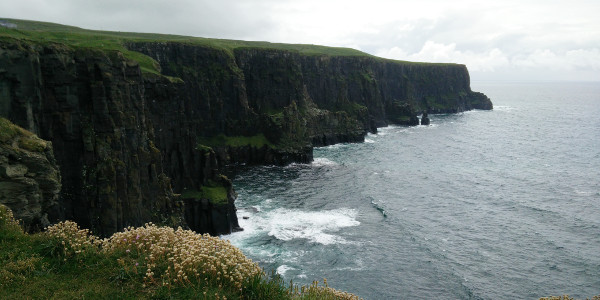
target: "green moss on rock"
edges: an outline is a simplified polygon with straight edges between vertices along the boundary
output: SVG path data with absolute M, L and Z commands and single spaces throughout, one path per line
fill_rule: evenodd
M 226 204 L 228 200 L 227 197 L 227 188 L 223 186 L 216 186 L 212 187 L 208 186 L 204 186 L 199 190 L 187 190 L 182 193 L 181 196 L 184 199 L 208 199 L 211 203 L 216 204 Z
M 201 186 L 200 190 L 190 189 L 185 190 L 181 195 L 181 199 L 207 199 L 213 204 L 221 205 L 228 203 L 228 187 L 222 183 L 213 181 L 214 180 L 208 180 L 207 185 Z M 227 180 L 226 176 L 224 180 Z
M 17 139 L 17 145 L 22 149 L 34 152 L 43 152 L 47 147 L 47 142 L 39 138 L 34 134 L 22 128 L 15 125 L 11 122 L 4 118 L 0 118 L 0 143 L 8 144 L 15 139 Z
M 4 118 L 0 118 L 0 142 L 5 143 L 9 142 L 11 140 L 16 136 L 19 134 L 19 128 L 13 124 L 8 120 Z

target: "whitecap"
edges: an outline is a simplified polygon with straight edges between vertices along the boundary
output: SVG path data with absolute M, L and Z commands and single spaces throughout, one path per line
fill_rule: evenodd
M 238 218 L 239 225 L 245 230 L 227 235 L 223 237 L 237 246 L 243 245 L 247 241 L 259 235 L 266 234 L 279 240 L 286 241 L 290 241 L 296 239 L 305 239 L 311 242 L 325 245 L 336 244 L 346 244 L 350 243 L 342 237 L 336 234 L 341 228 L 356 226 L 361 224 L 356 218 L 357 214 L 355 210 L 342 208 L 340 209 L 321 211 L 304 211 L 293 209 L 278 208 L 271 211 L 257 213 L 250 216 L 249 219 Z
M 428 125 L 419 125 L 418 128 L 422 128 L 429 129 L 435 128 L 439 126 L 440 125 L 436 123 L 432 123 Z
M 325 245 L 334 244 L 342 244 L 349 243 L 342 237 L 334 233 L 345 227 L 357 226 L 361 223 L 356 220 L 356 212 L 351 209 L 340 209 L 325 211 L 303 211 L 280 208 L 269 212 L 265 220 L 264 228 L 268 231 L 268 235 L 283 241 L 290 241 L 296 239 L 306 239 L 312 242 Z
M 364 142 L 367 143 L 375 143 L 375 141 L 371 139 L 367 138 L 365 138 Z
M 284 264 L 285 265 L 281 265 L 276 269 L 276 273 L 282 276 L 284 276 L 287 271 L 290 270 L 296 270 L 295 268 L 288 266 Z
M 494 106 L 493 110 L 496 111 L 511 111 L 516 109 L 515 107 L 507 106 Z
M 338 165 L 337 163 L 333 161 L 323 157 L 317 157 L 319 158 L 314 158 L 312 165 L 317 167 L 328 166 L 333 166 Z
M 338 144 L 334 144 L 322 147 L 315 147 L 318 148 L 332 149 L 336 149 L 340 148 L 346 144 L 340 143 L 336 143 Z
M 595 193 L 592 191 L 587 191 L 575 190 L 575 193 L 579 195 L 588 196 L 592 195 Z
M 381 213 L 384 218 L 387 217 L 387 213 L 385 209 L 382 205 L 378 203 L 373 200 L 371 200 L 371 204 Z

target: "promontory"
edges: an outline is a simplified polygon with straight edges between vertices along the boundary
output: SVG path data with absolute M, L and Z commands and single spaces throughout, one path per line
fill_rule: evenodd
M 174 226 L 183 225 L 201 233 L 222 234 L 238 229 L 234 201 L 236 196 L 230 179 L 221 174 L 224 166 L 235 164 L 281 164 L 312 161 L 312 147 L 338 143 L 363 141 L 366 133 L 388 124 L 419 125 L 419 114 L 454 113 L 474 109 L 492 109 L 492 102 L 485 95 L 471 90 L 469 74 L 465 65 L 420 63 L 383 59 L 353 49 L 306 45 L 280 44 L 153 34 L 95 31 L 49 23 L 4 19 L 0 28 L 0 202 L 10 207 L 29 230 L 34 231 L 60 220 L 72 220 L 99 235 L 106 236 L 130 226 L 139 226 L 147 222 Z

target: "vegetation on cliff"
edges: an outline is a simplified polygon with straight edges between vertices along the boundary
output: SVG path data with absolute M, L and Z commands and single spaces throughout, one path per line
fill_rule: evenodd
M 0 204 L 0 295 L 12 299 L 69 299 L 80 298 L 103 299 L 281 299 L 358 299 L 357 296 L 339 291 L 316 283 L 310 286 L 299 287 L 291 284 L 288 288 L 278 276 L 267 276 L 258 266 L 227 241 L 207 235 L 201 235 L 188 230 L 161 227 L 151 224 L 136 228 L 129 228 L 106 239 L 99 239 L 69 220 L 49 227 L 44 233 L 30 234 L 24 233 L 8 208 Z
M 10 28 L 0 27 L 0 37 L 11 37 L 47 43 L 52 42 L 78 47 L 98 48 L 108 50 L 116 50 L 124 52 L 130 58 L 140 62 L 144 67 L 146 71 L 155 73 L 159 72 L 156 62 L 134 51 L 128 51 L 124 44 L 125 42 L 140 41 L 181 42 L 226 50 L 230 52 L 237 48 L 251 48 L 276 49 L 299 52 L 308 55 L 364 56 L 371 56 L 366 53 L 354 49 L 303 44 L 288 44 L 252 41 L 247 41 L 205 38 L 164 34 L 121 32 L 117 32 L 90 30 L 77 27 L 45 22 L 10 19 L 3 19 L 9 22 L 15 24 L 17 28 Z
M 7 119 L 0 117 L 0 143 L 4 144 L 8 146 L 13 147 L 12 142 L 16 140 L 16 146 L 23 149 L 34 152 L 43 152 L 47 147 L 47 142 L 37 137 L 35 134 L 15 125 Z

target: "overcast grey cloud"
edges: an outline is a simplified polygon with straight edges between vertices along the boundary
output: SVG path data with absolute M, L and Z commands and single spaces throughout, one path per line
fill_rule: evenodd
M 367 1 L 345 0 L 278 0 L 235 1 L 179 0 L 164 1 L 150 0 L 22 0 L 0 2 L 0 17 L 49 21 L 92 29 L 165 33 L 207 37 L 293 43 L 303 43 L 351 47 L 379 56 L 401 60 L 462 63 L 467 65 L 474 80 L 600 80 L 600 18 L 596 17 L 600 9 L 600 1 L 592 0 L 558 1 L 554 0 L 536 1 L 530 0 L 478 1 L 464 0 L 446 1 L 438 0 L 408 1 L 375 0 Z

